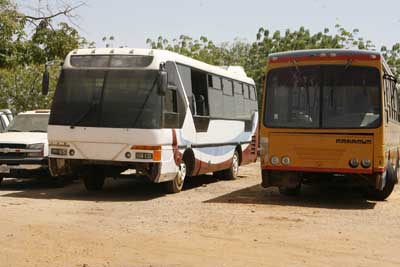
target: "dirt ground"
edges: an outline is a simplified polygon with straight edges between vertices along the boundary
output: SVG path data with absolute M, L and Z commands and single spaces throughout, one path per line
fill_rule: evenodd
M 254 164 L 240 168 L 241 178 L 235 181 L 217 181 L 211 176 L 197 177 L 187 181 L 184 192 L 172 195 L 164 195 L 161 186 L 152 184 L 140 184 L 127 180 L 108 180 L 103 192 L 87 193 L 81 182 L 77 181 L 63 188 L 53 188 L 48 184 L 35 181 L 4 180 L 0 190 L 0 266 L 81 267 L 113 266 L 121 267 L 196 266 L 400 266 L 400 197 L 398 188 L 386 202 L 369 202 L 350 190 L 306 188 L 299 197 L 283 197 L 274 189 L 262 189 L 259 185 L 260 181 L 259 164 Z

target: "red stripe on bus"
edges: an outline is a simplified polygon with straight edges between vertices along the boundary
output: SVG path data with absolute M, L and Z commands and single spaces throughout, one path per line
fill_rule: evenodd
M 319 172 L 340 173 L 349 173 L 366 174 L 370 174 L 372 173 L 372 169 L 355 169 L 335 168 L 323 168 L 303 167 L 299 167 L 279 166 L 263 166 L 262 170 L 269 170 L 290 171 L 296 171 L 315 172 Z
M 374 54 L 374 58 L 369 55 L 344 55 L 330 56 L 329 53 L 325 56 L 313 56 L 291 57 L 278 57 L 278 58 L 274 60 L 273 57 L 269 59 L 269 63 L 271 64 L 280 63 L 290 63 L 294 61 L 296 62 L 309 61 L 307 62 L 318 61 L 322 61 L 353 60 L 369 60 L 371 61 L 380 60 L 380 56 Z

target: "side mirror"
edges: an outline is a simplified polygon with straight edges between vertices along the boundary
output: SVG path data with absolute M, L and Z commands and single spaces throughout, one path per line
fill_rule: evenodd
M 158 95 L 163 96 L 165 97 L 168 86 L 168 73 L 164 70 L 160 70 L 159 73 L 159 78 L 158 91 Z
M 42 83 L 42 95 L 47 95 L 49 90 L 50 75 L 47 69 L 47 65 L 45 68 L 44 74 L 43 72 Z

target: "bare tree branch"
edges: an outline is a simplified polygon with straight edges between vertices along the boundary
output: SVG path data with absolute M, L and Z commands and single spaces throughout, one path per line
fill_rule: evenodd
M 64 16 L 70 19 L 70 18 L 74 18 L 74 15 L 71 13 L 75 10 L 81 7 L 86 5 L 86 3 L 85 2 L 81 2 L 74 6 L 67 5 L 63 10 L 59 10 L 59 11 L 55 13 L 51 13 L 51 9 L 48 5 L 47 8 L 50 12 L 50 14 L 49 15 L 45 15 L 43 14 L 45 13 L 40 10 L 37 11 L 42 15 L 37 16 L 22 14 L 19 16 L 24 19 L 25 19 L 30 22 L 42 20 L 50 20 L 57 17 L 62 16 Z

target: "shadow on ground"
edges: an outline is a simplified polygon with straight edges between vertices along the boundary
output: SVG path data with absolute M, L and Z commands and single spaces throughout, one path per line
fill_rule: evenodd
M 134 180 L 124 179 L 115 180 L 111 178 L 107 178 L 103 190 L 95 192 L 89 192 L 85 189 L 83 184 L 79 179 L 63 187 L 56 187 L 55 183 L 51 181 L 34 179 L 26 180 L 5 179 L 0 186 L 0 197 L 30 198 L 35 199 L 53 199 L 68 200 L 91 201 L 144 201 L 159 198 L 166 195 L 163 184 L 159 184 L 140 182 Z M 188 191 L 207 184 L 218 182 L 218 180 L 211 175 L 203 175 L 192 179 L 188 179 L 185 183 L 183 190 Z M 11 191 L 9 194 L 4 191 Z
M 303 188 L 299 196 L 289 196 L 281 195 L 276 188 L 266 189 L 263 188 L 259 185 L 255 185 L 250 187 L 245 188 L 205 201 L 205 203 L 218 203 L 241 204 L 258 204 L 284 206 L 319 208 L 330 209 L 347 209 L 351 210 L 372 209 L 375 207 L 376 203 L 367 200 L 355 189 L 339 187 L 331 187 L 327 188 L 319 187 L 307 187 Z

